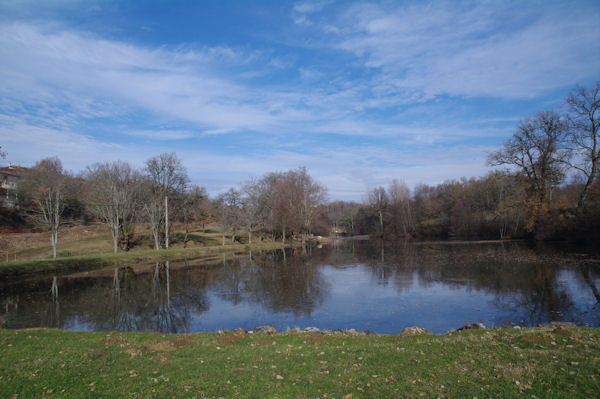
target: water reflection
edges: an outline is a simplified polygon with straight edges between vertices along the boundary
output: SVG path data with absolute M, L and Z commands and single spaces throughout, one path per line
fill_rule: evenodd
M 502 326 L 508 323 L 529 326 L 556 320 L 600 327 L 599 265 L 584 258 L 548 248 L 533 248 L 517 243 L 471 244 L 397 243 L 393 245 L 379 241 L 340 241 L 329 247 L 255 253 L 239 256 L 225 255 L 212 261 L 161 262 L 133 267 L 116 267 L 99 271 L 20 282 L 5 282 L 0 285 L 1 315 L 8 328 L 51 327 L 73 330 L 190 332 L 253 327 L 267 323 L 279 329 L 312 326 L 329 329 L 367 329 L 382 333 L 396 333 L 411 325 L 418 325 L 434 332 L 444 332 L 469 322 L 482 322 L 489 326 Z

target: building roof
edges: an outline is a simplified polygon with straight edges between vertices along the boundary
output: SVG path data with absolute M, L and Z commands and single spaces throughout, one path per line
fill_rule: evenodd
M 0 168 L 0 175 L 11 176 L 19 177 L 23 172 L 26 168 L 19 166 L 15 165 L 11 165 L 9 164 L 8 166 Z

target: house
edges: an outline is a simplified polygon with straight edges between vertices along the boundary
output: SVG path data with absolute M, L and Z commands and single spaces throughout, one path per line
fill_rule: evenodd
M 16 204 L 17 196 L 17 183 L 25 168 L 18 166 L 9 164 L 7 167 L 0 168 L 0 206 L 9 207 L 13 208 Z

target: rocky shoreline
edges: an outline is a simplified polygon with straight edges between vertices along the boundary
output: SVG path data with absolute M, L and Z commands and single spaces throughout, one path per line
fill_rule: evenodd
M 313 326 L 302 328 L 297 327 L 292 329 L 287 328 L 285 331 L 277 331 L 273 326 L 263 325 L 247 331 L 243 329 L 234 330 L 235 333 L 250 334 L 266 334 L 289 333 L 321 333 L 325 334 L 342 333 L 352 335 L 389 335 L 387 334 L 379 334 L 369 330 L 358 331 L 354 329 L 342 330 L 343 329 L 327 330 L 323 330 Z M 535 327 L 549 328 L 554 329 L 559 328 L 571 328 L 576 327 L 575 323 L 569 322 L 552 321 L 552 322 L 541 324 Z M 425 329 L 417 326 L 412 326 L 406 328 L 397 335 L 405 335 L 409 336 L 414 335 L 429 334 L 433 334 Z M 444 334 L 465 330 L 476 329 L 492 329 L 497 327 L 489 328 L 481 323 L 468 323 L 457 329 L 448 331 Z M 535 328 L 533 327 L 522 327 L 518 325 L 511 325 L 505 327 L 516 329 Z M 218 333 L 223 333 L 223 330 L 219 330 Z

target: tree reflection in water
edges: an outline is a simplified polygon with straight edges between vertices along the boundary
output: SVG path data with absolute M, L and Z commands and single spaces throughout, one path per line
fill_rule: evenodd
M 442 332 L 458 327 L 469 318 L 474 321 L 484 320 L 488 326 L 502 326 L 508 321 L 522 325 L 535 325 L 554 320 L 600 325 L 599 293 L 600 273 L 598 264 L 549 248 L 534 248 L 518 243 L 459 244 L 368 241 L 345 240 L 320 249 L 292 249 L 219 257 L 213 261 L 190 260 L 121 267 L 79 274 L 19 282 L 3 282 L 0 286 L 0 297 L 7 328 L 52 327 L 75 330 L 97 330 L 183 332 L 215 330 L 226 326 L 239 327 L 274 323 L 279 328 L 298 325 L 314 325 L 324 328 L 366 328 L 379 332 L 398 332 L 409 323 L 429 323 L 432 330 Z

